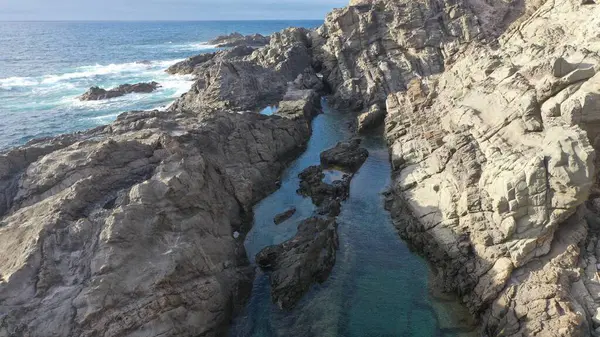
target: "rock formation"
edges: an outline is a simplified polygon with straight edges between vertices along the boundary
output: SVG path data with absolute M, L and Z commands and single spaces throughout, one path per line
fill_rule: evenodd
M 322 67 L 321 72 L 334 93 L 333 100 L 337 105 L 360 112 L 374 105 L 386 105 L 385 134 L 389 143 L 395 178 L 389 204 L 401 235 L 431 261 L 436 271 L 436 285 L 445 291 L 459 294 L 472 313 L 479 318 L 484 336 L 579 336 L 600 335 L 598 257 L 597 159 L 600 112 L 599 76 L 600 60 L 597 28 L 600 24 L 600 6 L 574 1 L 483 1 L 473 0 L 381 1 L 352 1 L 353 6 L 334 11 L 313 35 L 313 54 Z
M 122 96 L 133 93 L 150 93 L 160 88 L 160 85 L 155 81 L 147 83 L 129 84 L 124 84 L 112 89 L 107 90 L 97 87 L 92 87 L 85 93 L 78 98 L 82 101 L 89 101 L 102 100 L 114 98 Z
M 361 140 L 357 138 L 344 142 L 339 142 L 336 146 L 321 153 L 320 158 L 321 164 L 325 167 L 333 167 L 354 173 L 361 167 L 368 157 L 368 151 L 365 149 L 360 147 Z
M 0 336 L 72 336 L 119 335 L 168 336 L 220 335 L 236 307 L 233 298 L 242 298 L 251 282 L 242 244 L 243 234 L 237 241 L 231 233 L 244 231 L 252 204 L 274 188 L 281 169 L 304 145 L 310 132 L 307 122 L 318 110 L 320 92 L 331 89 L 333 105 L 358 113 L 369 111 L 358 122 L 373 127 L 385 116 L 385 131 L 395 178 L 386 202 L 402 237 L 433 264 L 436 289 L 457 294 L 480 322 L 482 336 L 600 336 L 600 194 L 596 151 L 600 146 L 600 6 L 589 1 L 573 0 L 353 0 L 350 7 L 333 11 L 318 30 L 290 29 L 273 35 L 265 47 L 252 51 L 243 47 L 188 59 L 168 72 L 194 74 L 198 81 L 166 112 L 126 113 L 113 124 L 82 133 L 38 141 L 0 155 L 0 248 L 5 253 L 0 270 Z M 325 278 L 335 260 L 335 220 L 348 183 L 323 183 L 323 167 L 315 166 L 302 173 L 300 192 L 312 198 L 326 218 L 311 218 L 302 223 L 295 239 L 262 251 L 257 262 L 272 270 L 274 296 L 282 308 L 292 307 L 311 283 Z M 250 113 L 270 104 L 279 104 L 276 116 L 268 117 Z M 291 279 L 286 268 L 297 273 Z
M 314 90 L 288 83 L 310 67 L 309 59 L 294 60 L 291 52 L 278 57 L 279 70 L 263 69 L 277 74 L 270 79 L 284 82 L 269 84 L 281 88 L 282 94 L 272 96 L 283 109 L 283 113 L 269 116 L 243 111 L 260 109 L 260 101 L 240 100 L 235 103 L 219 104 L 220 95 L 207 98 L 211 105 L 174 107 L 167 111 L 132 112 L 123 114 L 112 124 L 84 132 L 38 140 L 0 155 L 0 248 L 3 252 L 0 267 L 0 336 L 223 336 L 233 315 L 239 309 L 251 289 L 253 268 L 249 266 L 243 243 L 244 236 L 251 224 L 253 204 L 278 187 L 279 173 L 303 150 L 310 135 L 310 119 L 319 111 L 319 96 Z M 255 86 L 244 91 L 250 98 L 272 95 L 260 86 Z M 246 60 L 247 67 L 265 67 L 262 62 Z M 226 88 L 228 83 L 215 78 L 213 87 Z M 218 60 L 213 67 L 227 67 L 227 60 Z M 307 51 L 306 43 L 287 49 Z M 226 104 L 232 109 L 216 108 Z M 193 89 L 187 96 L 198 95 Z M 307 37 L 302 30 L 297 35 Z
M 253 53 L 255 49 L 248 46 L 241 46 L 212 53 L 205 53 L 194 56 L 170 66 L 166 71 L 167 73 L 175 75 L 188 75 L 190 74 L 197 75 L 202 73 L 204 69 L 221 61 L 244 57 Z
M 274 218 L 274 223 L 276 224 L 280 224 L 286 221 L 292 217 L 296 212 L 297 211 L 296 208 L 293 207 L 286 210 L 281 213 L 277 214 Z
M 295 237 L 277 246 L 270 246 L 262 250 L 256 257 L 256 262 L 261 268 L 272 271 L 269 276 L 271 281 L 271 293 L 274 302 L 282 309 L 291 309 L 308 290 L 311 285 L 317 282 L 322 283 L 327 279 L 335 263 L 338 246 L 337 225 L 334 218 L 322 218 L 314 217 L 305 220 L 298 225 L 298 231 Z
M 368 111 L 361 113 L 357 118 L 357 130 L 360 134 L 367 131 L 378 127 L 383 124 L 386 116 L 386 111 L 377 104 L 373 104 Z
M 325 177 L 322 166 L 311 166 L 299 173 L 300 187 L 297 193 L 311 198 L 314 204 L 318 207 L 316 216 L 306 219 L 299 224 L 297 233 L 294 237 L 278 245 L 269 246 L 260 251 L 256 257 L 256 263 L 264 270 L 269 271 L 272 300 L 282 309 L 288 310 L 293 308 L 314 283 L 322 283 L 326 281 L 335 264 L 338 245 L 338 238 L 336 217 L 341 213 L 341 202 L 349 197 L 350 183 L 354 173 L 344 174 L 341 178 L 329 183 L 323 181 Z M 325 151 L 322 155 L 334 150 L 339 157 L 350 158 L 357 152 L 368 152 L 358 146 L 361 142 L 351 141 L 345 143 L 341 143 L 333 149 Z M 289 218 L 297 210 L 294 208 L 277 216 L 274 222 L 278 223 L 278 219 Z M 357 166 L 353 166 L 353 172 L 357 171 L 364 161 Z M 339 145 L 356 144 L 357 146 L 343 146 Z
M 300 75 L 314 78 L 299 81 L 299 83 L 321 83 L 312 69 L 311 46 L 307 29 L 291 28 L 271 36 L 270 44 L 240 59 L 220 60 L 200 69 L 197 75 L 198 79 L 190 91 L 182 96 L 173 106 L 173 110 L 182 109 L 216 108 L 231 108 L 243 110 L 250 110 L 257 106 L 262 107 L 278 103 L 288 91 L 288 83 L 297 79 Z M 320 89 L 317 87 L 313 88 L 297 87 L 297 89 Z
M 245 35 L 235 32 L 228 35 L 219 36 L 209 41 L 208 44 L 213 45 L 220 48 L 225 47 L 236 47 L 240 46 L 255 47 L 261 47 L 269 44 L 270 38 L 259 34 Z

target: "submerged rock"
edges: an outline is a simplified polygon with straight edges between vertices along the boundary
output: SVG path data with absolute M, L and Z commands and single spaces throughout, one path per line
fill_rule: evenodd
M 340 201 L 347 199 L 349 195 L 350 183 L 353 175 L 344 174 L 341 179 L 333 181 L 332 183 L 327 183 L 323 181 L 325 176 L 322 166 L 310 166 L 304 170 L 299 174 L 300 182 L 298 193 L 304 196 L 310 197 L 315 205 L 318 206 L 318 213 L 322 215 L 335 216 L 339 215 L 341 208 Z
M 235 47 L 242 46 L 257 47 L 261 47 L 266 45 L 270 43 L 270 38 L 259 34 L 245 35 L 235 32 L 228 35 L 219 36 L 209 41 L 208 44 L 213 45 L 217 47 Z
M 153 81 L 148 83 L 128 84 L 121 85 L 115 88 L 107 90 L 97 87 L 92 87 L 85 93 L 78 98 L 82 101 L 104 100 L 118 97 L 133 93 L 150 93 L 160 88 L 160 85 L 156 82 Z
M 359 169 L 368 157 L 368 151 L 365 149 L 360 147 L 361 141 L 360 139 L 354 139 L 344 142 L 339 142 L 334 148 L 324 151 L 320 156 L 321 164 L 325 167 L 337 167 L 353 173 Z
M 291 239 L 279 245 L 267 247 L 257 254 L 256 262 L 261 268 L 270 271 L 271 293 L 273 301 L 281 308 L 287 310 L 292 309 L 301 298 L 309 289 L 312 284 L 325 282 L 329 276 L 335 263 L 338 246 L 337 224 L 334 218 L 322 218 L 314 217 L 305 220 L 299 224 L 297 234 Z
M 295 207 L 292 207 L 281 213 L 277 214 L 274 218 L 274 223 L 278 225 L 286 221 L 293 216 L 296 212 L 297 211 Z

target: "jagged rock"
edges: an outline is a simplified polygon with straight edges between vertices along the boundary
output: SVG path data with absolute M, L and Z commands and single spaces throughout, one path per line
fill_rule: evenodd
M 219 36 L 216 38 L 209 41 L 208 44 L 213 45 L 220 48 L 223 47 L 236 47 L 240 46 L 255 47 L 261 47 L 269 44 L 270 38 L 259 34 L 245 35 L 235 32 L 228 35 Z
M 314 217 L 305 220 L 299 224 L 297 234 L 291 239 L 279 245 L 267 247 L 257 254 L 256 259 L 257 264 L 262 268 L 270 271 L 271 293 L 273 301 L 281 308 L 287 310 L 292 309 L 313 283 L 322 283 L 326 281 L 335 263 L 338 246 L 337 224 L 334 218 L 320 218 Z
M 286 221 L 293 216 L 296 212 L 296 208 L 294 207 L 291 208 L 281 213 L 276 215 L 274 218 L 274 223 L 278 225 Z
M 320 158 L 321 164 L 325 167 L 338 167 L 353 173 L 359 169 L 368 157 L 368 151 L 365 149 L 360 147 L 361 140 L 356 138 L 345 142 L 339 142 L 335 147 L 321 153 Z
M 348 199 L 352 175 L 344 174 L 342 179 L 333 181 L 332 183 L 327 183 L 323 181 L 325 176 L 322 166 L 310 166 L 301 172 L 298 177 L 300 178 L 300 186 L 297 192 L 301 195 L 310 197 L 315 205 L 319 207 L 318 214 L 333 216 L 338 216 L 341 209 L 340 201 Z
M 216 52 L 200 54 L 189 58 L 183 61 L 177 63 L 169 67 L 166 72 L 170 74 L 186 75 L 191 74 L 197 75 L 202 73 L 207 68 L 220 61 L 221 61 L 239 58 L 250 55 L 255 49 L 248 46 L 240 46 Z
M 255 110 L 268 105 L 278 103 L 286 93 L 289 87 L 288 83 L 293 81 L 308 68 L 312 66 L 312 58 L 307 29 L 290 28 L 278 33 L 273 34 L 269 44 L 240 59 L 218 60 L 209 64 L 198 72 L 198 78 L 190 91 L 184 95 L 173 104 L 172 109 L 189 110 L 211 108 L 217 109 L 224 108 L 239 110 Z
M 11 187 L 0 192 L 3 199 L 0 215 L 0 249 L 4 252 L 0 264 L 0 334 L 8 336 L 118 336 L 127 334 L 185 336 L 220 336 L 226 333 L 232 315 L 247 296 L 252 284 L 252 269 L 248 264 L 240 235 L 253 204 L 275 189 L 279 175 L 289 161 L 302 151 L 310 135 L 309 123 L 300 119 L 276 118 L 250 113 L 240 114 L 227 111 L 195 112 L 149 111 L 122 114 L 114 123 L 90 131 L 37 141 L 0 155 L 0 183 Z
M 288 118 L 295 118 L 294 116 L 310 120 L 321 111 L 321 97 L 315 90 L 299 90 L 292 86 L 290 86 L 282 100 L 281 100 L 276 114 L 280 116 L 284 116 Z M 301 115 L 296 115 L 298 111 L 304 112 Z
M 368 36 L 385 37 L 375 59 L 362 58 L 379 39 L 362 40 L 356 68 L 344 57 L 337 66 L 332 59 L 324 58 L 324 72 L 346 97 L 367 98 L 358 104 L 364 106 L 385 97 L 387 112 L 385 130 L 394 170 L 393 196 L 387 200 L 400 234 L 417 250 L 424 254 L 436 269 L 435 286 L 443 291 L 457 293 L 482 324 L 482 335 L 589 336 L 595 327 L 592 318 L 599 304 L 589 296 L 595 291 L 596 267 L 588 266 L 589 274 L 582 274 L 578 268 L 580 261 L 589 260 L 596 254 L 579 251 L 585 241 L 591 216 L 586 215 L 584 204 L 597 181 L 597 161 L 594 147 L 599 146 L 598 71 L 600 63 L 596 33 L 580 28 L 600 25 L 600 11 L 594 6 L 581 7 L 577 2 L 524 2 L 521 7 L 509 2 L 504 4 L 469 1 L 448 7 L 448 1 L 435 1 L 436 6 L 427 6 L 419 2 L 401 2 L 404 19 L 391 12 L 395 5 L 378 3 L 338 12 L 328 18 L 330 34 L 352 36 L 351 31 L 364 32 L 373 29 Z M 380 69 L 379 64 L 411 64 L 400 68 L 400 75 L 389 76 L 380 88 L 368 79 Z M 427 54 L 428 47 L 418 45 L 425 37 L 438 47 Z M 335 40 L 328 39 L 322 44 L 327 51 L 335 50 Z M 502 22 L 484 14 L 494 12 L 506 14 Z M 431 15 L 441 18 L 433 22 L 412 24 Z M 356 75 L 367 62 L 372 62 L 362 79 Z M 430 57 L 443 50 L 443 61 Z M 421 15 L 412 16 L 414 8 L 421 8 Z M 344 25 L 339 25 L 343 16 L 350 17 Z M 408 53 L 412 54 L 411 62 L 404 63 Z M 388 28 L 393 17 L 396 29 Z M 388 43 L 389 35 L 399 46 Z
M 87 101 L 102 100 L 114 98 L 126 95 L 132 93 L 150 93 L 160 88 L 160 85 L 156 82 L 153 81 L 148 83 L 128 84 L 121 85 L 115 88 L 107 90 L 97 87 L 92 87 L 85 93 L 78 98 L 82 101 Z
M 380 107 L 380 106 L 375 104 L 371 106 L 369 110 L 361 114 L 357 118 L 357 128 L 359 133 L 361 133 L 379 126 L 384 122 L 386 114 L 385 110 Z

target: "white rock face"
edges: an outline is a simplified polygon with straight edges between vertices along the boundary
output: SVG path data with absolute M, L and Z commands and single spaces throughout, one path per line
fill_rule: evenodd
M 600 289 L 597 273 L 600 234 L 599 207 L 586 207 L 597 190 L 597 164 L 595 147 L 600 149 L 600 6 L 579 1 L 436 1 L 351 1 L 353 7 L 333 12 L 316 35 L 314 44 L 323 52 L 313 52 L 323 61 L 325 77 L 336 91 L 333 99 L 358 111 L 383 100 L 387 106 L 386 131 L 395 173 L 392 211 L 402 235 L 424 253 L 437 268 L 436 282 L 446 291 L 459 293 L 470 310 L 480 318 L 485 336 L 590 336 L 600 324 L 593 319 L 600 304 Z

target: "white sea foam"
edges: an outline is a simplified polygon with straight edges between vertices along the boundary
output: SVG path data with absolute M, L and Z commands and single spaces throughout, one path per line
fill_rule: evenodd
M 196 51 L 209 50 L 213 50 L 218 49 L 217 45 L 213 45 L 209 44 L 206 42 L 194 42 L 196 43 L 180 44 L 172 45 L 169 47 L 176 49 L 180 51 Z
M 0 88 L 7 89 L 5 90 L 10 90 L 16 87 L 34 86 L 40 83 L 33 78 L 27 77 L 10 77 L 8 78 L 0 79 Z
M 153 61 L 148 64 L 135 62 L 103 65 L 99 64 L 88 66 L 84 66 L 74 69 L 74 71 L 61 74 L 44 75 L 39 77 L 20 77 L 0 78 L 0 88 L 7 90 L 11 90 L 15 88 L 39 86 L 42 85 L 47 86 L 62 82 L 95 77 L 99 76 L 126 75 L 130 74 L 143 77 L 148 73 L 159 74 L 161 75 L 167 67 L 183 60 L 162 60 L 160 61 Z

